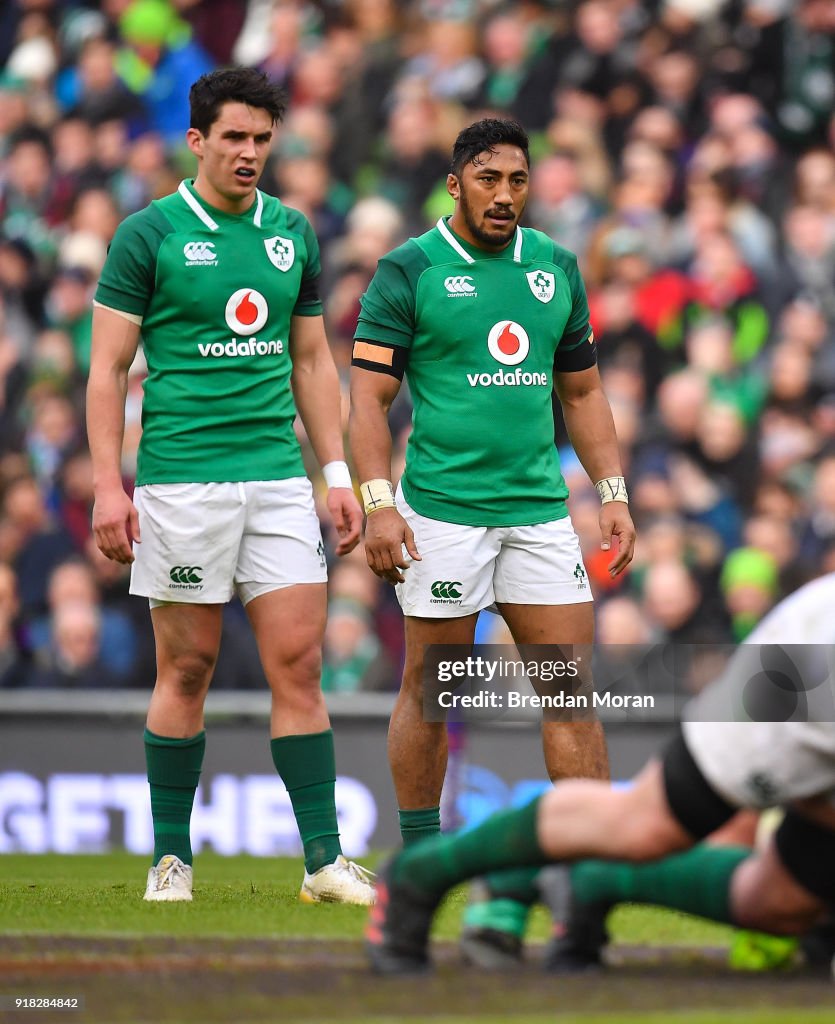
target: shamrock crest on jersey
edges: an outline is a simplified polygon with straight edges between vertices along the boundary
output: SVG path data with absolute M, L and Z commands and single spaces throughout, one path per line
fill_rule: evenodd
M 278 269 L 284 272 L 288 271 L 292 267 L 295 256 L 295 249 L 293 240 L 277 236 L 264 240 L 265 250 L 272 264 Z
M 540 270 L 529 272 L 525 274 L 532 293 L 538 300 L 544 303 L 550 302 L 555 293 L 555 277 L 553 273 Z

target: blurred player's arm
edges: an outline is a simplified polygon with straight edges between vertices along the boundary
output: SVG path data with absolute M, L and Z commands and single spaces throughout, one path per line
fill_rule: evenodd
M 611 408 L 603 390 L 598 368 L 594 365 L 587 368 L 574 371 L 555 371 L 555 389 L 561 404 L 568 434 L 577 456 L 593 483 L 623 476 L 617 438 Z M 600 524 L 603 550 L 610 550 L 612 535 L 618 538 L 618 552 L 608 566 L 610 575 L 615 576 L 624 570 L 634 556 L 635 530 L 626 501 L 610 500 L 601 505 Z
M 290 343 L 292 362 L 291 384 L 297 408 L 319 464 L 324 468 L 332 463 L 345 463 L 341 415 L 341 395 L 338 376 L 328 343 L 322 316 L 294 315 L 291 321 Z M 329 481 L 327 505 L 339 538 L 336 553 L 341 556 L 353 550 L 359 541 L 362 522 L 361 510 L 344 466 L 345 480 Z
M 109 559 L 126 564 L 134 560 L 131 543 L 140 540 L 137 510 L 124 489 L 121 470 L 128 374 L 139 344 L 141 318 L 96 304 L 93 311 L 91 361 L 86 400 L 87 430 L 93 468 L 95 498 L 92 525 L 97 546 Z
M 376 575 L 392 583 L 402 582 L 404 578 L 401 571 L 409 563 L 404 554 L 404 544 L 410 559 L 420 559 L 413 533 L 386 493 L 385 483 L 391 496 L 391 465 L 392 441 L 388 418 L 389 409 L 400 389 L 406 353 L 395 346 L 360 340 L 355 341 L 351 376 L 351 409 L 349 425 L 350 446 L 362 487 L 367 515 L 365 542 L 367 562 Z M 383 501 L 380 507 L 374 508 L 375 496 Z

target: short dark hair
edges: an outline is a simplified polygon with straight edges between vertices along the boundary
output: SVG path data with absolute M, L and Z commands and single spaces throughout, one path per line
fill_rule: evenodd
M 487 151 L 494 154 L 497 146 L 504 144 L 515 146 L 522 150 L 527 163 L 530 164 L 528 135 L 519 123 L 513 120 L 505 119 L 486 118 L 472 124 L 460 132 L 453 146 L 451 169 L 451 173 L 459 177 L 467 164 L 475 162 L 480 153 Z
M 213 123 L 218 119 L 222 105 L 228 102 L 237 102 L 268 111 L 274 124 L 281 121 L 287 108 L 286 94 L 282 88 L 270 81 L 266 74 L 253 68 L 241 67 L 215 70 L 204 75 L 192 85 L 189 93 L 190 111 L 190 127 L 199 130 L 204 136 L 208 134 Z

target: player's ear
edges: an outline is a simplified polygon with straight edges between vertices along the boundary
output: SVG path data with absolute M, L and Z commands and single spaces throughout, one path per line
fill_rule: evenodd
M 186 135 L 186 139 L 188 147 L 195 156 L 202 157 L 203 151 L 204 136 L 197 128 L 188 128 Z
M 460 193 L 460 185 L 458 177 L 451 173 L 448 175 L 446 184 L 447 190 L 450 195 L 454 200 L 458 200 Z

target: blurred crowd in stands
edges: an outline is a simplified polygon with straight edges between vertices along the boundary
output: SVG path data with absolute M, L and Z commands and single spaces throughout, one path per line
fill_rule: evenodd
M 604 382 L 616 419 L 639 537 L 635 564 L 625 579 L 609 580 L 597 526 L 599 502 L 557 421 L 555 438 L 572 495 L 570 506 L 598 603 L 598 639 L 606 643 L 740 641 L 779 598 L 835 564 L 835 6 L 830 0 L 335 0 L 7 0 L 0 8 L 0 687 L 149 687 L 154 675 L 148 605 L 127 595 L 127 572 L 99 555 L 90 537 L 92 479 L 84 432 L 83 393 L 89 361 L 92 296 L 108 243 L 119 221 L 194 172 L 184 141 L 190 82 L 213 67 L 236 63 L 259 67 L 289 90 L 290 109 L 261 185 L 309 216 L 322 244 L 325 317 L 345 393 L 359 300 L 382 254 L 452 209 L 444 186 L 452 142 L 461 127 L 486 114 L 515 116 L 532 135 L 532 179 L 527 221 L 577 253 L 586 280 Z M 328 691 L 397 688 L 403 629 L 392 591 L 366 569 L 362 548 L 332 566 L 323 684 Z M 240 605 L 228 607 L 215 686 L 247 688 L 264 684 Z M 131 373 L 123 469 L 130 482 L 139 434 L 143 363 L 139 358 Z M 406 388 L 392 411 L 400 466 L 411 419 Z M 505 638 L 499 620 L 485 619 L 478 634 L 487 642 Z

